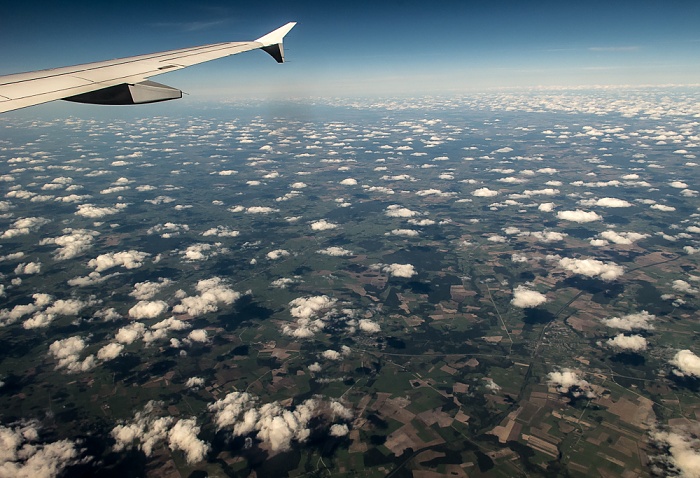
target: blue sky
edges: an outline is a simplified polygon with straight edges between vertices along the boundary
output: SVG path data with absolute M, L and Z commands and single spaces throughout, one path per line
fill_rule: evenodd
M 251 40 L 288 21 L 300 22 L 286 39 L 288 65 L 279 66 L 262 52 L 252 52 L 154 78 L 195 95 L 227 96 L 395 94 L 424 94 L 506 87 L 643 84 L 700 84 L 700 1 L 661 1 L 553 2 L 496 1 L 431 2 L 407 0 L 345 3 L 276 1 L 235 3 L 218 0 L 195 2 L 155 0 L 141 4 L 109 3 L 67 0 L 63 2 L 18 2 L 5 6 L 0 21 L 0 40 L 4 46 L 0 58 L 0 74 L 87 62 L 222 41 Z

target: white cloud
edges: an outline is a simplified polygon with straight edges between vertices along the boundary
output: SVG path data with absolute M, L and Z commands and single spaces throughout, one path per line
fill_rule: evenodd
M 609 346 L 617 348 L 624 350 L 630 350 L 636 352 L 644 351 L 647 347 L 647 342 L 645 338 L 640 335 L 635 335 L 627 336 L 623 334 L 619 334 L 612 339 L 608 339 L 606 343 Z
M 652 439 L 656 441 L 661 448 L 668 450 L 668 456 L 662 458 L 670 469 L 666 476 L 679 476 L 682 478 L 700 478 L 700 440 L 698 440 L 697 426 L 697 422 L 691 421 L 693 427 L 675 426 L 672 431 L 655 431 L 651 433 Z
M 623 267 L 610 262 L 606 263 L 593 259 L 583 259 L 561 258 L 558 264 L 563 268 L 577 274 L 583 275 L 589 277 L 597 277 L 605 281 L 612 281 L 623 275 L 624 271 Z
M 75 229 L 67 228 L 63 230 L 64 235 L 59 237 L 42 239 L 39 244 L 41 245 L 52 244 L 59 246 L 59 249 L 54 254 L 55 260 L 64 260 L 71 259 L 78 256 L 89 249 L 93 246 L 94 239 L 100 232 L 83 229 Z
M 601 216 L 594 212 L 589 212 L 578 209 L 574 211 L 569 210 L 567 211 L 559 211 L 556 215 L 558 219 L 580 223 L 585 223 L 602 220 Z
M 392 235 L 402 236 L 409 237 L 416 237 L 420 235 L 420 232 L 416 230 L 410 229 L 393 229 L 391 232 Z
M 49 347 L 49 353 L 58 360 L 56 370 L 64 369 L 69 373 L 75 373 L 88 371 L 93 368 L 96 364 L 94 355 L 90 355 L 81 361 L 80 355 L 87 345 L 81 337 L 74 336 L 61 340 L 54 341 Z
M 591 384 L 579 376 L 577 372 L 571 369 L 564 368 L 556 372 L 550 372 L 548 375 L 548 384 L 556 388 L 560 392 L 565 394 L 570 393 L 575 397 L 584 396 L 591 398 L 595 397 Z
M 128 310 L 129 316 L 134 319 L 153 319 L 164 313 L 168 310 L 168 304 L 163 301 L 150 301 L 142 300 Z
M 342 185 L 347 185 L 349 186 L 358 184 L 357 180 L 353 178 L 347 178 L 343 180 L 338 183 Z
M 380 325 L 373 321 L 368 319 L 359 319 L 358 326 L 360 330 L 366 333 L 371 334 L 377 333 L 381 331 Z
M 700 358 L 691 351 L 686 349 L 677 352 L 673 358 L 668 362 L 676 368 L 672 372 L 679 376 L 687 376 L 700 377 Z
M 172 280 L 164 278 L 159 278 L 158 282 L 149 282 L 149 281 L 137 283 L 134 286 L 134 290 L 128 294 L 138 300 L 147 300 L 152 298 L 164 288 L 172 284 Z
M 184 452 L 187 463 L 192 464 L 202 461 L 205 457 L 210 448 L 208 444 L 196 437 L 200 431 L 200 427 L 196 425 L 196 419 L 191 418 L 189 419 L 181 419 L 168 431 L 168 445 L 170 449 L 174 451 L 179 450 Z
M 651 323 L 657 316 L 648 313 L 648 312 L 644 310 L 638 313 L 628 314 L 621 317 L 616 317 L 601 319 L 601 322 L 608 327 L 615 328 L 627 331 L 638 330 L 653 330 L 655 326 Z
M 61 475 L 66 467 L 88 459 L 79 459 L 80 454 L 84 451 L 76 447 L 76 443 L 66 439 L 50 442 L 39 442 L 39 425 L 35 422 L 23 422 L 12 427 L 0 426 L 0 443 L 4 444 L 0 452 L 0 476 L 4 477 L 29 478 L 53 478 Z
M 392 263 L 394 264 L 382 265 L 381 270 L 386 273 L 392 276 L 396 277 L 409 278 L 417 274 L 413 265 L 409 264 L 404 264 Z
M 680 181 L 673 181 L 669 183 L 669 186 L 674 187 L 672 188 L 684 189 L 688 187 L 688 184 L 684 182 Z
M 279 249 L 268 252 L 266 256 L 269 260 L 277 260 L 290 255 L 290 253 L 286 250 L 282 249 Z
M 181 300 L 181 303 L 173 307 L 173 312 L 179 314 L 187 314 L 193 317 L 218 311 L 220 304 L 230 305 L 240 298 L 241 294 L 228 287 L 221 278 L 215 277 L 207 280 L 200 280 L 196 286 L 196 290 L 200 293 L 197 296 L 185 297 Z
M 128 345 L 131 344 L 144 335 L 146 327 L 143 323 L 139 322 L 134 322 L 124 327 L 120 328 L 115 336 L 115 340 L 119 343 Z
M 661 204 L 654 204 L 649 207 L 663 212 L 671 212 L 676 210 L 676 208 L 674 207 Z
M 694 294 L 698 293 L 698 289 L 693 288 L 690 283 L 683 280 L 674 280 L 672 284 L 672 289 L 685 294 Z
M 113 207 L 98 207 L 92 204 L 80 204 L 75 214 L 83 217 L 95 219 L 104 217 L 104 216 L 116 214 L 121 210 L 128 206 L 125 204 L 117 204 Z
M 316 252 L 318 253 L 330 256 L 341 257 L 345 257 L 354 256 L 353 252 L 347 249 L 340 247 L 332 246 L 318 251 Z
M 40 217 L 28 217 L 26 218 L 21 218 L 14 221 L 12 225 L 8 230 L 4 231 L 0 238 L 12 238 L 21 235 L 26 235 L 37 230 L 42 226 L 51 222 L 48 219 Z
M 251 206 L 253 207 L 249 207 L 245 210 L 247 214 L 267 214 L 275 212 L 279 212 L 279 209 L 275 209 L 270 207 L 262 206 Z
M 386 208 L 385 215 L 389 217 L 408 218 L 420 215 L 420 213 L 416 211 L 413 211 L 407 208 L 402 207 L 398 205 L 391 205 Z
M 195 329 L 188 334 L 187 339 L 193 342 L 204 343 L 208 342 L 208 332 L 204 329 Z
M 608 230 L 599 234 L 598 236 L 607 241 L 612 242 L 616 244 L 627 245 L 633 244 L 635 242 L 650 236 L 648 234 L 644 234 L 633 232 L 617 232 L 613 230 Z
M 240 232 L 236 230 L 232 230 L 226 226 L 217 226 L 217 227 L 209 229 L 203 232 L 202 236 L 206 237 L 210 236 L 225 237 L 235 237 L 239 236 Z
M 330 428 L 329 433 L 331 436 L 336 437 L 340 437 L 348 435 L 349 431 L 348 425 L 344 424 L 333 424 Z
M 539 211 L 546 212 L 551 212 L 556 207 L 555 203 L 547 202 L 549 203 L 543 203 L 539 204 L 538 209 Z
M 143 264 L 143 260 L 149 256 L 148 253 L 132 250 L 113 253 L 109 253 L 100 255 L 96 258 L 92 259 L 88 262 L 88 266 L 99 272 L 115 267 L 121 266 L 127 269 L 133 269 L 141 267 Z
M 185 383 L 185 387 L 189 389 L 203 387 L 205 383 L 204 379 L 200 377 L 189 377 Z
M 498 195 L 498 191 L 489 189 L 488 187 L 483 187 L 472 192 L 472 196 L 479 197 L 493 197 L 497 195 Z
M 99 360 L 106 361 L 112 360 L 118 357 L 124 349 L 124 345 L 120 343 L 109 343 L 101 348 L 97 353 L 97 357 Z
M 584 200 L 579 201 L 580 204 L 584 206 L 594 206 L 610 208 L 625 208 L 633 206 L 633 204 L 627 201 L 621 199 L 609 197 L 604 197 L 604 198 Z
M 511 302 L 515 307 L 526 308 L 536 307 L 546 302 L 547 300 L 546 296 L 538 292 L 521 285 L 518 285 L 513 291 L 513 298 Z
M 31 262 L 27 263 L 21 263 L 16 266 L 14 270 L 15 274 L 20 275 L 31 275 L 40 273 L 42 264 L 39 262 Z
M 315 231 L 322 231 L 335 229 L 339 226 L 338 225 L 327 221 L 328 220 L 323 219 L 310 223 L 310 225 L 311 229 Z

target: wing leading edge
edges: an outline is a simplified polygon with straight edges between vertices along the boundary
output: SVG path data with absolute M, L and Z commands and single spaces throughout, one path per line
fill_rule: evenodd
M 253 41 L 220 43 L 73 66 L 4 76 L 0 76 L 0 113 L 61 99 L 92 104 L 141 104 L 180 98 L 183 92 L 174 88 L 147 80 L 151 77 L 197 64 L 257 49 L 264 50 L 280 63 L 284 62 L 283 37 L 295 26 L 296 22 L 291 22 Z

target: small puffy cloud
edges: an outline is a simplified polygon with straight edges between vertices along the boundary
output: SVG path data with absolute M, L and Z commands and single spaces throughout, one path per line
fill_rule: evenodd
M 647 339 L 639 335 L 634 335 L 628 336 L 623 334 L 619 334 L 606 342 L 608 346 L 628 351 L 640 352 L 646 350 L 647 346 Z
M 140 322 L 135 322 L 119 329 L 115 336 L 115 340 L 119 343 L 128 345 L 133 343 L 144 335 L 146 328 L 144 324 Z
M 185 383 L 185 387 L 189 388 L 189 389 L 202 387 L 205 383 L 204 379 L 200 377 L 190 377 Z
M 357 180 L 353 178 L 347 178 L 343 180 L 338 183 L 342 185 L 347 185 L 349 186 L 358 184 Z
M 322 231 L 335 229 L 339 226 L 338 225 L 327 221 L 328 220 L 323 219 L 310 223 L 310 225 L 311 229 L 315 231 Z
M 202 461 L 205 457 L 210 448 L 208 444 L 197 437 L 201 428 L 196 425 L 196 419 L 191 418 L 189 419 L 181 419 L 168 431 L 168 445 L 170 449 L 174 451 L 178 450 L 184 452 L 187 463 L 192 464 Z
M 511 302 L 515 307 L 524 308 L 529 308 L 536 307 L 548 301 L 545 295 L 521 285 L 516 287 L 513 291 L 513 298 Z
M 671 212 L 676 210 L 676 208 L 674 207 L 661 204 L 654 204 L 650 206 L 650 208 L 664 212 Z
M 275 212 L 279 212 L 279 209 L 275 209 L 270 207 L 262 206 L 253 206 L 245 209 L 246 214 L 269 214 Z
M 625 200 L 609 197 L 604 197 L 604 198 L 585 200 L 579 201 L 580 204 L 584 206 L 594 206 L 610 208 L 625 208 L 633 206 L 633 204 Z
M 579 376 L 578 372 L 568 368 L 564 368 L 559 371 L 548 373 L 548 384 L 556 388 L 560 393 L 567 394 L 571 394 L 575 397 L 584 396 L 591 398 L 595 397 L 591 384 Z
M 58 362 L 56 366 L 56 370 L 65 369 L 67 373 L 75 373 L 88 371 L 93 368 L 96 364 L 94 355 L 90 355 L 81 361 L 80 355 L 86 346 L 85 341 L 80 337 L 76 336 L 54 341 L 49 347 L 49 352 Z
M 408 218 L 420 215 L 420 213 L 416 211 L 413 211 L 407 208 L 402 207 L 398 205 L 391 205 L 386 208 L 385 215 L 389 217 L 404 218 Z
M 398 236 L 411 237 L 416 237 L 420 235 L 420 232 L 416 230 L 410 229 L 393 229 L 390 234 Z
M 269 260 L 277 260 L 290 255 L 290 253 L 286 250 L 282 249 L 279 249 L 268 252 L 266 256 Z
M 141 300 L 129 310 L 129 316 L 134 319 L 153 319 L 164 313 L 168 310 L 168 304 L 163 301 L 151 301 Z
M 64 260 L 71 259 L 78 256 L 91 248 L 94 242 L 94 238 L 100 234 L 96 231 L 82 229 L 75 229 L 67 228 L 63 230 L 64 235 L 59 237 L 42 239 L 39 245 L 54 244 L 60 247 L 55 252 L 53 257 L 57 260 Z
M 128 206 L 125 204 L 117 204 L 113 207 L 98 207 L 92 204 L 79 204 L 76 212 L 75 213 L 76 215 L 88 218 L 95 219 L 101 218 L 106 216 L 116 214 Z
M 669 183 L 669 186 L 674 187 L 672 188 L 684 189 L 688 187 L 688 184 L 684 182 L 680 181 L 673 181 Z
M 548 243 L 556 242 L 564 240 L 568 234 L 559 232 L 551 231 L 536 231 L 534 232 L 524 232 L 519 234 L 520 237 L 532 237 L 539 241 L 539 242 Z
M 100 255 L 96 258 L 92 259 L 88 262 L 88 266 L 95 269 L 96 272 L 101 272 L 111 268 L 120 266 L 129 269 L 134 269 L 142 266 L 144 261 L 149 255 L 148 253 L 136 251 L 137 250 L 131 250 L 114 253 L 109 253 Z
M 679 350 L 669 362 L 674 368 L 673 373 L 678 376 L 685 376 L 700 377 L 700 358 L 690 350 Z
M 66 439 L 50 442 L 39 442 L 39 425 L 35 422 L 23 422 L 10 427 L 0 426 L 0 441 L 3 445 L 0 455 L 0 476 L 6 477 L 29 478 L 51 478 L 63 475 L 63 471 L 69 466 L 87 461 L 80 458 L 80 454 L 84 451 L 76 447 L 76 443 Z
M 394 264 L 382 265 L 381 269 L 383 272 L 395 277 L 409 278 L 417 274 L 413 265 L 409 264 L 404 264 L 392 263 Z
M 329 349 L 324 351 L 321 355 L 324 359 L 329 360 L 336 361 L 341 360 L 342 356 L 340 352 L 333 350 Z
M 31 275 L 40 273 L 42 264 L 39 262 L 31 262 L 27 263 L 21 263 L 16 266 L 14 270 L 15 274 L 20 275 Z
M 202 233 L 202 236 L 207 237 L 211 236 L 222 237 L 236 237 L 241 233 L 236 230 L 232 230 L 225 226 L 216 226 L 218 227 L 208 229 Z
M 417 226 L 428 226 L 436 224 L 437 223 L 433 220 L 429 219 L 409 219 L 407 222 L 412 225 Z
M 149 281 L 137 283 L 134 286 L 134 290 L 128 294 L 138 300 L 147 300 L 152 298 L 164 288 L 172 284 L 172 280 L 164 278 L 160 278 L 157 282 L 149 282 Z
M 600 321 L 608 327 L 615 328 L 626 331 L 639 330 L 653 330 L 655 326 L 651 323 L 657 316 L 648 313 L 648 312 L 644 310 L 638 313 L 628 314 L 621 317 L 615 317 L 603 319 Z
M 204 343 L 208 342 L 208 332 L 204 329 L 195 329 L 188 334 L 187 339 L 193 342 Z
M 345 257 L 354 256 L 353 252 L 347 249 L 340 247 L 332 246 L 327 248 L 317 251 L 317 253 L 336 257 Z
M 12 238 L 21 235 L 25 235 L 37 230 L 42 226 L 49 223 L 50 220 L 40 217 L 28 217 L 15 220 L 12 225 L 8 230 L 4 231 L 0 238 Z
M 349 431 L 348 425 L 344 424 L 332 424 L 329 430 L 329 434 L 334 437 L 342 437 L 348 435 Z
M 217 255 L 225 249 L 220 248 L 221 243 L 210 244 L 208 243 L 199 243 L 188 246 L 185 250 L 179 253 L 188 261 L 201 261 L 206 260 L 210 257 Z
M 698 289 L 693 288 L 690 283 L 683 280 L 674 280 L 672 284 L 673 290 L 686 294 L 694 294 L 698 293 Z
M 124 345 L 120 343 L 109 343 L 101 348 L 97 353 L 97 357 L 99 360 L 106 361 L 112 360 L 118 357 L 124 349 Z
M 549 202 L 547 203 L 543 203 L 539 204 L 538 209 L 539 211 L 546 212 L 551 212 L 556 207 L 555 203 Z
M 608 263 L 593 259 L 583 259 L 561 258 L 559 261 L 559 266 L 576 274 L 583 275 L 587 277 L 596 277 L 606 281 L 611 281 L 616 279 L 624 274 L 624 267 L 610 262 Z
M 228 287 L 221 278 L 215 277 L 213 278 L 199 281 L 196 286 L 199 295 L 182 298 L 181 303 L 173 307 L 173 312 L 177 314 L 187 314 L 194 317 L 201 315 L 218 311 L 220 305 L 230 305 L 240 298 L 241 294 Z
M 635 242 L 649 237 L 649 234 L 644 234 L 633 232 L 619 232 L 612 230 L 608 230 L 599 234 L 598 236 L 606 241 L 622 245 L 629 245 Z
M 698 426 L 697 422 L 691 422 L 686 426 L 674 426 L 673 430 L 665 431 L 652 431 L 651 436 L 652 440 L 661 448 L 667 451 L 667 455 L 656 458 L 668 468 L 666 476 L 679 476 L 683 478 L 695 478 L 700 477 L 700 443 L 697 438 L 698 434 Z
M 380 325 L 373 321 L 368 319 L 359 319 L 358 326 L 360 330 L 366 333 L 371 334 L 377 333 L 381 331 Z
M 489 189 L 488 187 L 483 187 L 472 192 L 472 196 L 479 197 L 493 197 L 497 195 L 498 195 L 498 191 Z
M 580 223 L 586 223 L 591 222 L 598 221 L 602 220 L 602 217 L 596 213 L 591 211 L 589 212 L 577 209 L 577 210 L 558 211 L 556 215 L 558 219 L 563 220 Z

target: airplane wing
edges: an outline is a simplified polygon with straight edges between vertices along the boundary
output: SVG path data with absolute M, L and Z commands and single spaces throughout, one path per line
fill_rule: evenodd
M 283 37 L 295 26 L 296 22 L 291 22 L 253 41 L 220 43 L 79 65 L 4 76 L 0 76 L 0 113 L 61 99 L 83 103 L 116 105 L 149 103 L 181 98 L 183 93 L 175 88 L 146 80 L 154 76 L 208 61 L 256 49 L 263 49 L 280 63 L 284 62 Z

